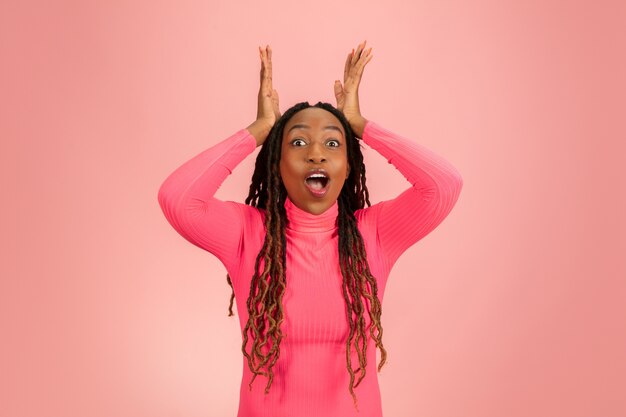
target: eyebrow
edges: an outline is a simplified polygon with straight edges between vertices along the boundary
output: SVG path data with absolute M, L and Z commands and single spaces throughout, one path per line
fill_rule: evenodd
M 307 129 L 311 127 L 310 126 L 305 124 L 295 124 L 295 125 L 291 127 L 288 131 L 288 133 L 292 131 L 291 130 L 299 128 L 303 129 Z M 342 130 L 338 127 L 333 125 L 329 125 L 325 127 L 322 129 L 327 130 L 335 130 L 343 134 Z

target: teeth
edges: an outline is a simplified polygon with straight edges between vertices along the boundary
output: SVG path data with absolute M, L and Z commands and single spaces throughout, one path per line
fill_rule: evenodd
M 316 174 L 318 173 L 314 174 L 313 174 L 306 178 L 326 178 L 326 176 L 322 174 Z

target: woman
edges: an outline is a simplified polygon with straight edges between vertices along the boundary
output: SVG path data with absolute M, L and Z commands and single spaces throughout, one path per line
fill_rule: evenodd
M 236 298 L 242 332 L 243 371 L 238 417 L 269 416 L 275 417 L 320 416 L 383 416 L 376 369 L 376 346 L 382 351 L 379 372 L 387 357 L 382 341 L 381 303 L 388 274 L 399 256 L 443 221 L 457 201 L 463 184 L 460 174 L 449 162 L 419 144 L 394 134 L 360 115 L 358 89 L 364 68 L 373 56 L 364 41 L 346 57 L 343 83 L 335 81 L 336 108 L 326 103 L 298 103 L 280 116 L 278 94 L 272 86 L 271 48 L 260 48 L 261 74 L 256 121 L 183 164 L 163 182 L 157 198 L 168 221 L 185 239 L 217 256 L 228 270 L 227 281 L 234 289 L 230 304 Z M 377 151 L 405 176 L 411 186 L 397 197 L 371 206 L 365 178 L 361 141 Z M 261 146 L 246 203 L 217 200 L 213 195 L 225 179 L 257 146 Z M 264 390 L 252 383 L 259 374 L 266 382 Z

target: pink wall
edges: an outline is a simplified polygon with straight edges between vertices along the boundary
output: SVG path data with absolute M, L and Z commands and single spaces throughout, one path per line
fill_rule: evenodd
M 0 416 L 170 417 L 235 416 L 242 365 L 238 317 L 226 317 L 230 293 L 223 266 L 211 255 L 189 244 L 168 225 L 157 204 L 157 187 L 177 165 L 250 123 L 256 114 L 259 44 L 271 44 L 274 52 L 274 78 L 283 109 L 301 100 L 333 100 L 333 80 L 341 76 L 345 54 L 365 38 L 374 49 L 360 89 L 363 115 L 446 156 L 464 175 L 464 189 L 455 209 L 439 228 L 404 254 L 391 274 L 384 302 L 383 323 L 389 362 L 379 374 L 385 417 L 577 417 L 626 415 L 626 306 L 624 142 L 626 8 L 622 2 L 517 1 L 387 1 L 375 3 L 322 1 L 314 2 L 191 2 L 105 1 L 6 2 L 0 6 L 2 235 Z M 365 151 L 372 202 L 394 197 L 409 184 L 376 153 Z M 217 197 L 244 201 L 253 167 L 251 156 L 227 180 Z

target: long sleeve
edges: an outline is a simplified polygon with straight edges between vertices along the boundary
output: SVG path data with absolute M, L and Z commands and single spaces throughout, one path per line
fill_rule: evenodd
M 238 250 L 242 236 L 243 220 L 242 204 L 230 201 L 222 201 L 214 197 L 217 190 L 238 164 L 256 149 L 256 141 L 247 129 L 241 129 L 229 137 L 202 152 L 186 162 L 167 177 L 160 187 L 158 193 L 158 201 L 167 220 L 180 235 L 193 244 L 208 251 L 218 257 L 227 268 L 236 261 Z
M 463 183 L 460 173 L 454 166 L 442 157 L 418 143 L 395 134 L 368 120 L 364 129 L 362 141 L 378 152 L 408 180 L 412 186 L 393 199 L 380 202 L 375 220 L 378 239 L 381 249 L 392 266 L 402 253 L 437 227 L 448 215 L 458 200 Z

